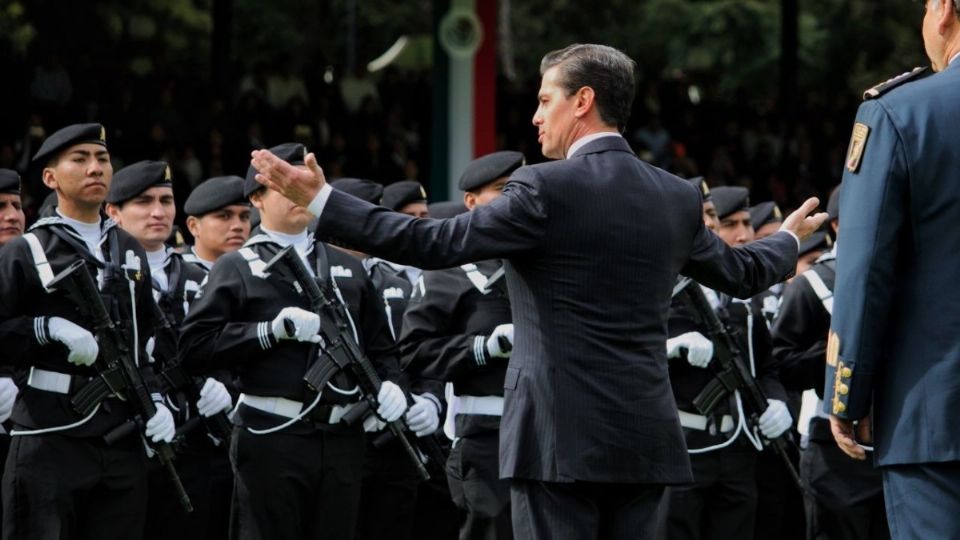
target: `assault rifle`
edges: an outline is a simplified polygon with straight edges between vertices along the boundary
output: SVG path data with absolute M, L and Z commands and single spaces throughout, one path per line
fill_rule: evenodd
M 283 279 L 291 283 L 298 293 L 305 295 L 310 304 L 310 310 L 320 317 L 320 335 L 323 343 L 314 344 L 311 355 L 315 359 L 303 377 L 310 391 L 320 393 L 337 372 L 346 369 L 355 376 L 364 399 L 340 419 L 348 425 L 360 422 L 371 412 L 378 408 L 377 398 L 382 382 L 370 361 L 359 348 L 352 334 L 349 320 L 345 308 L 338 298 L 330 298 L 320 287 L 292 246 L 288 246 L 276 254 L 264 267 L 263 272 L 276 273 Z M 421 459 L 404 432 L 402 422 L 397 420 L 386 424 L 389 430 L 401 445 L 411 462 L 414 463 L 421 478 L 427 480 L 430 476 Z M 294 328 L 285 328 L 291 333 Z
M 713 309 L 700 286 L 687 278 L 683 278 L 674 289 L 674 294 L 683 294 L 706 328 L 708 338 L 713 342 L 715 353 L 720 370 L 709 384 L 693 399 L 693 404 L 702 415 L 709 416 L 722 399 L 734 392 L 739 392 L 745 403 L 750 424 L 754 427 L 759 426 L 759 418 L 769 405 L 766 397 L 745 362 L 739 347 L 732 338 L 733 333 L 722 322 Z M 799 475 L 790 458 L 788 448 L 795 446 L 788 431 L 773 439 L 764 438 L 781 458 L 795 484 L 804 491 Z
M 107 434 L 105 438 L 109 444 L 136 429 L 141 429 L 157 412 L 155 404 L 138 368 L 133 361 L 127 341 L 111 318 L 98 289 L 84 261 L 78 260 L 54 277 L 48 286 L 50 290 L 60 290 L 64 292 L 84 319 L 92 324 L 93 332 L 99 347 L 99 353 L 93 365 L 99 376 L 76 393 L 70 402 L 75 411 L 83 417 L 90 415 L 99 403 L 108 396 L 113 395 L 130 404 L 134 411 L 134 418 Z M 161 442 L 150 445 L 172 481 L 183 508 L 192 513 L 193 507 L 173 464 L 174 452 L 170 444 Z

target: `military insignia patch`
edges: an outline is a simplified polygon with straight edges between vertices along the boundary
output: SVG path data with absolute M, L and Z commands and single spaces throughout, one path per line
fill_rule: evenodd
M 846 161 L 846 168 L 851 172 L 855 173 L 858 171 L 863 155 L 869 134 L 870 130 L 869 126 L 858 122 L 854 127 L 849 146 Z
M 826 361 L 829 366 L 837 367 L 840 345 L 839 336 L 832 330 L 829 332 L 826 350 Z
M 101 125 L 99 138 L 101 142 L 105 142 L 106 140 L 106 133 L 105 128 Z
M 171 170 L 168 164 L 165 169 L 165 180 L 167 181 L 171 181 L 172 177 Z

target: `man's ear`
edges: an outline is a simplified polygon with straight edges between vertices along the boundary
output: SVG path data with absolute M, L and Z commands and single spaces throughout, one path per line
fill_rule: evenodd
M 590 111 L 590 110 L 595 108 L 595 94 L 594 89 L 588 86 L 584 86 L 578 90 L 574 97 L 576 101 L 574 113 L 576 117 L 580 118 L 586 116 Z
M 194 216 L 188 216 L 186 220 L 186 225 L 191 235 L 195 238 L 197 238 L 199 233 L 199 219 Z
M 42 176 L 42 180 L 45 186 L 54 191 L 57 191 L 58 187 L 58 183 L 56 179 L 52 168 L 47 167 L 43 169 Z
M 119 206 L 111 203 L 105 203 L 105 211 L 108 216 L 119 225 L 122 227 L 122 223 Z
M 464 203 L 468 210 L 472 210 L 476 204 L 477 195 L 474 193 L 469 191 L 464 193 L 463 199 Z

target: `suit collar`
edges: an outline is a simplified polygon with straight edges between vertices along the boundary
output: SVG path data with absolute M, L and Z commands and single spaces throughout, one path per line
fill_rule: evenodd
M 574 151 L 569 154 L 568 159 L 573 157 L 582 156 L 588 154 L 609 151 L 623 151 L 633 153 L 633 152 L 626 140 L 620 134 L 611 133 L 611 134 L 592 139 L 581 146 L 577 147 L 576 142 L 574 144 Z

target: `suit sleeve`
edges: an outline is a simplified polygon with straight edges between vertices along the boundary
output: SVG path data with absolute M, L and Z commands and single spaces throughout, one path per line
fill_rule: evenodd
M 449 219 L 418 219 L 367 203 L 338 190 L 333 190 L 318 221 L 317 235 L 331 243 L 366 252 L 391 261 L 424 269 L 446 268 L 473 261 L 495 258 L 507 258 L 536 248 L 545 231 L 547 216 L 541 182 L 531 168 L 521 168 L 514 172 L 502 195 L 489 204 Z
M 206 375 L 218 369 L 227 368 L 245 360 L 258 357 L 263 351 L 271 349 L 277 342 L 270 327 L 270 321 L 235 321 L 237 314 L 242 312 L 245 290 L 242 277 L 248 270 L 238 266 L 229 253 L 220 259 L 214 266 L 195 298 L 183 323 L 179 341 L 179 348 L 185 370 L 191 374 Z
M 31 352 L 42 343 L 49 342 L 45 320 L 39 327 L 35 318 L 21 315 L 23 300 L 29 291 L 40 287 L 39 279 L 35 277 L 31 279 L 24 270 L 23 263 L 31 259 L 25 243 L 22 239 L 15 239 L 0 249 L 0 350 L 4 351 L 0 365 L 0 376 L 10 376 L 16 368 L 27 364 L 33 356 Z M 60 346 L 58 342 L 53 342 L 52 346 Z
M 838 250 L 834 311 L 831 323 L 831 339 L 836 342 L 829 344 L 827 360 L 825 391 L 825 411 L 844 418 L 859 419 L 869 414 L 877 362 L 883 358 L 893 294 L 896 289 L 895 268 L 902 236 L 909 234 L 905 226 L 909 201 L 907 159 L 904 146 L 888 113 L 880 100 L 864 102 L 857 113 L 857 123 L 867 125 L 869 131 L 862 153 L 862 161 L 857 173 L 845 168 L 842 182 L 843 192 L 840 212 L 843 217 L 842 232 L 842 249 Z
M 827 333 L 829 329 L 829 318 L 819 298 L 804 278 L 799 277 L 785 287 L 779 312 L 772 326 L 773 355 L 780 369 L 781 377 L 785 387 L 791 390 L 801 391 L 813 388 L 822 399 L 823 377 Z

